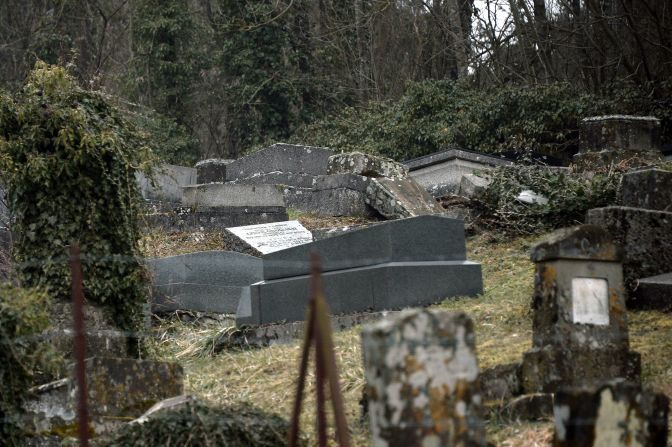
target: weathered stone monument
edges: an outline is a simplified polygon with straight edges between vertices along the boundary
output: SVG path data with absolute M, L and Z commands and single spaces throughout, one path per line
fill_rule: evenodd
M 423 188 L 410 177 L 404 178 L 372 178 L 367 189 L 367 194 L 366 203 L 375 209 L 382 215 L 390 219 L 412 217 L 431 214 L 442 214 L 444 211 L 440 204 Z
M 474 173 L 480 171 L 487 171 L 500 166 L 510 166 L 515 164 L 506 158 L 454 148 L 453 148 L 403 162 L 409 170 L 409 175 L 434 197 L 449 195 L 460 195 L 469 196 L 469 190 L 474 182 L 483 185 L 482 181 L 474 180 Z M 465 176 L 469 176 L 466 184 L 462 185 Z
M 264 280 L 250 286 L 249 293 L 241 298 L 236 317 L 238 325 L 256 325 L 268 323 L 300 321 L 304 318 L 309 289 L 310 253 L 317 252 L 322 260 L 324 292 L 333 315 L 386 310 L 427 305 L 453 296 L 472 296 L 483 292 L 480 265 L 466 260 L 466 253 L 463 221 L 441 216 L 421 216 L 419 217 L 387 222 L 314 242 L 267 254 L 263 258 Z
M 561 386 L 589 385 L 619 378 L 627 378 L 634 381 L 639 381 L 640 359 L 639 354 L 630 351 L 622 274 L 621 252 L 608 233 L 599 227 L 591 225 L 584 225 L 559 231 L 533 248 L 531 256 L 536 265 L 533 304 L 533 349 L 524 354 L 522 368 L 522 385 L 525 393 L 554 392 Z
M 152 288 L 152 310 L 157 313 L 179 310 L 232 314 L 236 312 L 241 293 L 245 287 L 262 279 L 262 261 L 258 258 L 245 254 L 227 251 L 206 251 L 148 260 L 147 264 L 151 272 Z
M 553 446 L 558 447 L 595 447 L 599 446 L 620 447 L 640 446 L 644 447 L 667 446 L 669 399 L 663 394 L 657 394 L 645 389 L 638 385 L 621 382 L 612 382 L 598 387 L 586 388 L 562 388 L 556 393 L 554 407 L 555 432 Z
M 472 322 L 465 313 L 449 313 L 415 309 L 402 312 L 397 316 L 364 327 L 362 334 L 367 396 L 373 446 L 486 446 L 484 427 L 481 418 L 481 399 L 477 380 L 479 372 L 475 350 L 475 339 Z
M 593 209 L 587 213 L 587 223 L 601 226 L 613 236 L 616 243 L 623 247 L 624 255 L 623 261 L 625 284 L 629 293 L 628 306 L 635 307 L 659 308 L 669 305 L 654 297 L 650 299 L 644 294 L 637 292 L 639 280 L 647 281 L 645 278 L 672 272 L 672 201 L 671 193 L 672 183 L 672 172 L 653 168 L 630 172 L 624 175 L 622 187 L 622 202 L 624 206 L 615 206 Z
M 202 160 L 196 163 L 195 167 L 197 174 L 197 178 L 195 183 L 201 184 L 212 183 L 219 183 L 226 182 L 226 166 L 235 160 L 227 159 L 205 159 L 207 160 Z
M 580 138 L 579 153 L 574 156 L 574 163 L 578 168 L 589 170 L 622 162 L 626 162 L 631 166 L 640 166 L 654 163 L 662 160 L 660 136 L 660 119 L 649 116 L 609 115 L 584 118 L 580 125 Z
M 313 241 L 312 233 L 303 226 L 299 221 L 294 220 L 292 221 L 227 228 L 225 231 L 225 240 L 228 246 L 235 251 L 243 253 L 247 253 L 253 256 L 260 256 L 293 247 L 299 245 L 309 243 Z
M 379 177 L 398 178 L 402 178 L 408 176 L 408 169 L 403 164 L 398 163 L 391 159 L 356 152 L 333 155 L 329 158 L 327 172 L 329 174 L 352 174 L 375 178 Z

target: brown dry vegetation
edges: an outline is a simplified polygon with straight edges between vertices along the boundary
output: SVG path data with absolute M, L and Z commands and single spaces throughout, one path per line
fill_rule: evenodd
M 157 358 L 177 360 L 184 366 L 186 374 L 186 390 L 217 406 L 246 401 L 289 418 L 298 366 L 300 342 L 257 349 L 224 352 L 214 356 L 203 355 L 202 346 L 214 337 L 221 327 L 200 327 L 177 322 L 163 324 L 156 328 L 158 337 L 149 345 L 150 352 Z M 531 323 L 529 307 L 533 284 L 533 266 L 526 254 L 534 238 L 500 239 L 491 234 L 473 237 L 468 240 L 469 259 L 482 262 L 485 291 L 480 297 L 447 300 L 435 307 L 446 310 L 467 312 L 474 320 L 477 336 L 479 364 L 483 368 L 520 360 L 522 353 L 531 346 Z M 644 381 L 672 396 L 672 367 L 668 360 L 672 354 L 672 316 L 653 311 L 630 313 L 631 344 L 642 355 Z M 368 420 L 362 420 L 359 404 L 364 383 L 360 347 L 360 326 L 335 334 L 335 344 L 347 414 L 355 445 L 368 445 Z M 552 423 L 547 422 L 500 425 L 492 421 L 487 425 L 488 437 L 497 446 L 534 446 L 549 445 L 552 438 Z M 144 244 L 145 248 L 152 246 L 156 253 L 185 252 L 192 248 L 200 250 L 216 245 L 216 238 L 209 242 L 194 243 L 189 240 L 183 246 L 180 237 L 173 236 L 162 241 L 158 234 Z M 308 387 L 301 427 L 312 445 L 314 440 L 314 388 Z

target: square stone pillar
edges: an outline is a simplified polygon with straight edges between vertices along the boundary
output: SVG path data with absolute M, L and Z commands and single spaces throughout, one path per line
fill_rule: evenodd
M 598 226 L 584 225 L 559 231 L 533 248 L 531 258 L 536 264 L 534 297 L 532 302 L 533 318 L 533 349 L 524 354 L 522 369 L 523 388 L 527 392 L 555 392 L 559 386 L 591 384 L 618 378 L 630 378 L 638 381 L 639 369 L 639 355 L 630 351 L 628 333 L 620 249 L 613 243 L 609 234 Z

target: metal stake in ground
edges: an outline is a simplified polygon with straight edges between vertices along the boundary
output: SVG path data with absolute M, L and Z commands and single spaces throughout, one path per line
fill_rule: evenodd
M 334 415 L 337 442 L 342 447 L 350 447 L 350 439 L 338 377 L 332 339 L 328 308 L 322 292 L 319 255 L 312 253 L 311 258 L 312 269 L 311 278 L 311 293 L 306 318 L 305 334 L 300 365 L 300 369 L 289 437 L 289 447 L 295 447 L 298 441 L 301 406 L 311 346 L 315 342 L 316 364 L 316 371 L 318 443 L 319 447 L 326 446 L 326 417 L 324 409 L 325 398 L 324 387 L 324 378 L 328 382 Z
M 70 263 L 72 282 L 73 315 L 74 337 L 74 349 L 76 380 L 78 391 L 78 403 L 77 407 L 78 421 L 78 431 L 80 447 L 88 447 L 89 443 L 88 435 L 89 419 L 88 415 L 87 394 L 85 367 L 85 357 L 86 347 L 84 313 L 83 304 L 84 300 L 83 291 L 83 279 L 81 263 L 80 249 L 78 244 L 72 244 L 70 248 Z

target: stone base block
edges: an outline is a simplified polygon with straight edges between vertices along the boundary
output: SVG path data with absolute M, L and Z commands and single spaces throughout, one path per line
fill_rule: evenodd
M 637 279 L 667 273 L 672 265 L 672 212 L 654 211 L 635 208 L 614 206 L 589 210 L 587 217 L 587 223 L 601 226 L 610 233 L 616 243 L 620 245 L 624 251 L 623 272 L 626 287 L 630 293 L 636 288 Z
M 326 272 L 322 275 L 325 295 L 332 314 L 343 314 L 359 312 L 386 310 L 428 305 L 450 297 L 461 296 L 472 296 L 482 293 L 481 269 L 479 264 L 467 261 L 432 261 L 428 262 L 393 262 L 364 267 Z M 248 294 L 243 295 L 238 308 L 236 321 L 237 325 L 256 325 L 284 321 L 289 322 L 303 320 L 309 295 L 310 276 L 305 275 L 260 282 L 250 286 Z
M 319 190 L 314 190 L 288 187 L 284 189 L 287 207 L 295 210 L 322 216 L 354 216 L 373 217 L 378 213 L 366 203 L 366 194 L 355 190 L 344 188 L 339 188 Z
M 626 173 L 623 177 L 621 189 L 622 189 L 622 205 L 629 207 L 641 208 L 653 210 L 672 212 L 672 172 L 660 169 L 645 169 Z
M 513 364 L 498 365 L 494 367 L 481 371 L 479 378 L 481 393 L 484 400 L 508 400 L 522 392 L 521 375 L 521 363 L 511 363 Z
M 652 309 L 664 311 L 672 311 L 672 272 L 667 274 L 659 275 L 638 280 L 636 288 L 629 302 L 630 307 L 640 309 Z
M 534 348 L 524 354 L 521 373 L 523 391 L 528 393 L 545 392 L 553 393 L 562 386 L 592 385 L 601 383 L 607 380 L 625 379 L 635 382 L 639 382 L 641 373 L 641 359 L 638 352 L 619 350 L 603 350 L 577 349 L 557 351 L 548 348 L 544 349 Z
M 573 159 L 573 164 L 575 168 L 581 171 L 594 171 L 600 168 L 607 168 L 613 165 L 623 164 L 629 167 L 638 167 L 647 166 L 661 162 L 663 159 L 663 155 L 661 151 L 639 150 L 604 150 L 596 152 L 588 152 L 576 154 Z
M 255 207 L 245 207 L 232 207 L 200 208 L 195 211 L 187 207 L 179 207 L 168 213 L 157 213 L 143 216 L 150 227 L 157 227 L 169 232 L 177 232 L 207 230 L 221 230 L 231 227 L 285 221 L 289 220 L 285 206 Z
M 556 393 L 554 407 L 555 433 L 553 446 L 558 447 L 625 446 L 635 446 L 650 447 L 667 445 L 669 400 L 664 394 L 656 394 L 633 384 L 620 382 L 606 384 L 596 388 L 563 388 Z

